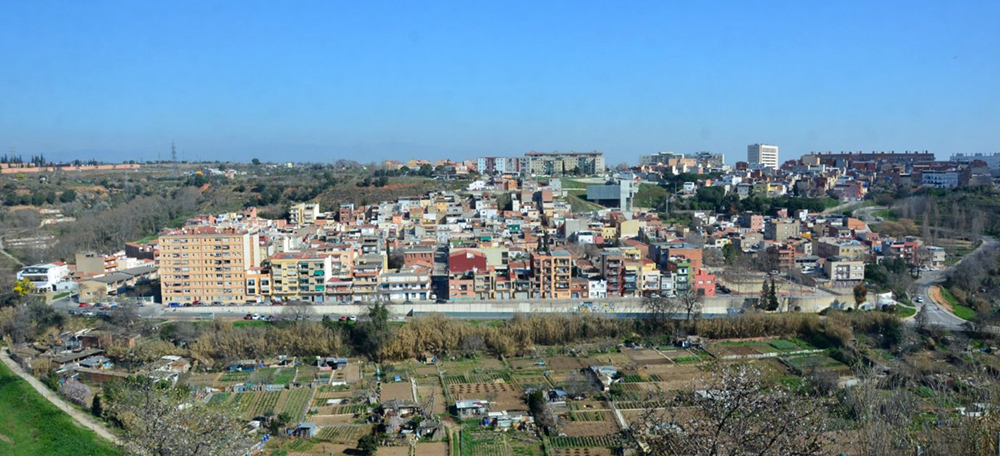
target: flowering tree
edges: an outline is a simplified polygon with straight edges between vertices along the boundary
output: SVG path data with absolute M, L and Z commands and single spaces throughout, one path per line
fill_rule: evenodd
M 87 401 L 91 394 L 91 390 L 88 386 L 76 380 L 71 378 L 64 383 L 60 389 L 60 393 L 77 405 L 82 405 Z
M 185 391 L 169 388 L 160 388 L 147 381 L 135 381 L 109 392 L 110 409 L 123 429 L 123 454 L 130 456 L 228 456 L 244 453 L 253 442 L 244 430 L 246 424 L 227 410 L 212 406 L 198 400 Z
M 662 398 L 651 403 L 640 417 L 631 423 L 630 444 L 644 452 L 657 455 L 727 455 L 732 456 L 755 455 L 813 455 L 821 453 L 826 422 L 826 407 L 821 401 L 800 396 L 781 385 L 771 384 L 759 368 L 750 364 L 739 364 L 734 366 L 717 366 L 708 380 L 706 388 L 696 393 L 688 403 L 679 403 L 673 399 Z

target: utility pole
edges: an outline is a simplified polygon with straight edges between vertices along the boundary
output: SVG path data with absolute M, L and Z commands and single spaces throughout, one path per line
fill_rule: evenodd
M 176 146 L 174 140 L 171 143 L 171 160 L 173 163 L 173 178 L 177 178 L 179 174 L 177 156 Z

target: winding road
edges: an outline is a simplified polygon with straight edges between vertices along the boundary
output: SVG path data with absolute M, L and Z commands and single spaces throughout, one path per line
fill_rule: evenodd
M 917 295 L 924 300 L 919 309 L 926 309 L 928 317 L 928 324 L 950 330 L 962 330 L 968 322 L 947 310 L 942 303 L 935 301 L 929 291 L 933 286 L 942 284 L 946 280 L 948 275 L 972 253 L 970 253 L 945 270 L 923 272 L 916 282 L 918 288 Z M 995 247 L 999 242 L 991 237 L 984 236 L 980 245 L 976 250 Z M 915 318 L 909 318 L 908 322 L 915 322 Z

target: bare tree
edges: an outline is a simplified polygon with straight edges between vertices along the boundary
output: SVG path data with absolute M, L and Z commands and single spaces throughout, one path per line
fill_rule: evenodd
M 277 319 L 283 321 L 296 321 L 309 320 L 316 315 L 315 310 L 308 303 L 299 301 L 287 303 L 277 316 Z
M 138 314 L 139 306 L 135 302 L 127 301 L 115 305 L 109 310 L 108 315 L 109 322 L 122 334 L 133 335 L 144 331 L 145 327 L 145 320 Z
M 703 303 L 703 296 L 694 292 L 690 292 L 681 294 L 676 298 L 676 304 L 684 313 L 687 321 L 700 317 Z
M 671 315 L 679 312 L 680 310 L 678 303 L 671 299 L 664 297 L 658 296 L 656 297 L 645 297 L 642 301 L 642 307 L 649 316 L 649 321 L 654 329 L 660 329 L 671 319 Z
M 869 369 L 860 372 L 861 381 L 847 391 L 841 399 L 841 404 L 847 415 L 856 425 L 857 437 L 850 440 L 856 454 L 864 456 L 879 456 L 897 454 L 910 450 L 913 446 L 907 434 L 907 426 L 911 421 L 913 411 L 919 409 L 912 394 L 904 389 L 893 390 L 888 383 L 887 377 L 878 376 L 874 370 Z
M 739 364 L 734 366 L 716 366 L 708 382 L 708 387 L 698 393 L 691 407 L 677 407 L 672 398 L 661 397 L 660 401 L 651 403 L 631 425 L 629 446 L 654 455 L 759 455 L 819 455 L 823 449 L 826 411 L 822 402 L 795 394 L 782 385 L 768 382 L 764 373 L 753 364 Z

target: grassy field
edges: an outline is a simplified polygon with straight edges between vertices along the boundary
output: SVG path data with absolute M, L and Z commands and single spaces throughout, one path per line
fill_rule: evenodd
M 952 306 L 954 314 L 960 318 L 971 321 L 975 318 L 976 314 L 975 310 L 969 307 L 959 304 L 958 300 L 950 292 L 947 288 L 942 287 L 940 288 L 942 297 Z
M 643 183 L 640 186 L 638 191 L 635 196 L 633 205 L 634 207 L 651 208 L 660 208 L 668 195 L 666 190 L 658 185 L 654 184 Z
M 585 200 L 586 195 L 585 191 L 575 190 L 567 190 L 567 194 L 566 199 L 570 206 L 572 212 L 584 212 L 599 211 L 605 209 L 605 207 L 595 203 Z
M 119 454 L 111 444 L 101 439 L 91 431 L 77 427 L 70 417 L 62 412 L 36 392 L 29 384 L 15 375 L 4 365 L 0 363 L 0 454 L 9 455 L 71 456 Z
M 560 179 L 563 190 L 575 189 L 579 189 L 586 190 L 588 184 L 580 181 L 569 178 L 562 178 Z
M 908 307 L 903 305 L 897 305 L 897 316 L 900 318 L 908 318 L 916 314 L 916 309 L 912 307 Z

